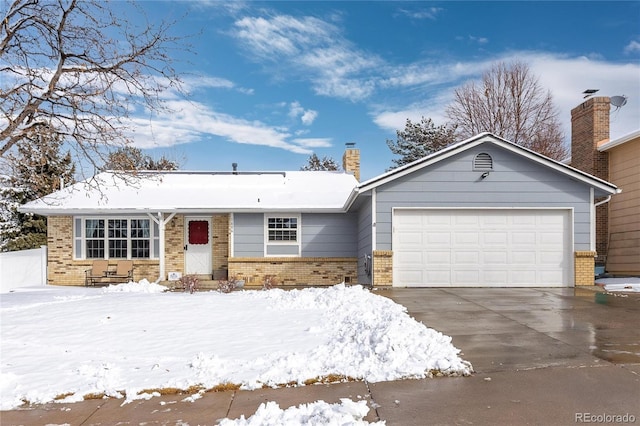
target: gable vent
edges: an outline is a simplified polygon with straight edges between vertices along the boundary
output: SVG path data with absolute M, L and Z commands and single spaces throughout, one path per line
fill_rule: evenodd
M 473 163 L 473 171 L 489 171 L 493 170 L 493 163 L 492 158 L 489 154 L 485 153 L 480 153 L 475 156 Z

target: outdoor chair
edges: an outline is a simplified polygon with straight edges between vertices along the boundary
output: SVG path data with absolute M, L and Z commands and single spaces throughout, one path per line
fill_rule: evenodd
M 108 272 L 108 260 L 94 260 L 93 263 L 92 268 L 85 271 L 85 286 L 91 285 L 95 285 L 97 281 L 106 277 Z
M 108 276 L 111 280 L 115 280 L 126 279 L 128 283 L 128 281 L 133 281 L 133 261 L 129 260 L 118 260 L 116 266 L 116 271 L 108 272 Z

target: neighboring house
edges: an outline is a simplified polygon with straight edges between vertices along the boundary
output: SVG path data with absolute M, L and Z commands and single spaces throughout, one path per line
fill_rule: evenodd
M 606 272 L 616 275 L 640 275 L 640 129 L 614 140 L 609 140 L 610 124 L 610 97 L 592 97 L 572 110 L 572 166 L 605 180 L 612 182 L 620 188 L 622 192 L 614 197 L 598 200 L 596 212 L 596 241 L 597 263 L 605 267 Z
M 134 259 L 136 279 L 166 280 L 169 272 L 237 277 L 249 284 L 260 285 L 265 275 L 275 275 L 283 285 L 329 285 L 341 282 L 383 286 L 556 286 L 593 285 L 595 252 L 594 199 L 617 193 L 614 185 L 485 132 L 365 182 L 358 183 L 359 150 L 347 149 L 343 160 L 347 173 L 306 171 L 276 172 L 151 172 L 133 186 L 106 172 L 98 176 L 102 190 L 88 190 L 80 183 L 23 206 L 21 210 L 46 215 L 49 219 L 49 283 L 65 285 L 83 285 L 84 272 L 95 258 Z

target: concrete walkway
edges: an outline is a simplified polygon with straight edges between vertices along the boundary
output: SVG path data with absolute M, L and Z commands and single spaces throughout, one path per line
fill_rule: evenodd
M 371 408 L 366 421 L 385 420 L 387 425 L 524 424 L 565 425 L 579 423 L 609 423 L 640 422 L 640 295 L 617 296 L 604 294 L 594 289 L 457 289 L 396 289 L 375 291 L 406 306 L 413 317 L 453 338 L 454 345 L 463 351 L 463 358 L 471 362 L 477 372 L 470 378 L 443 378 L 373 383 L 359 382 L 280 389 L 208 393 L 193 402 L 183 402 L 186 396 L 172 395 L 122 405 L 122 400 L 98 400 L 69 404 L 49 404 L 0 413 L 0 424 L 4 425 L 214 425 L 218 419 L 251 416 L 262 402 L 275 401 L 283 408 L 319 400 L 335 403 L 344 398 L 368 400 Z

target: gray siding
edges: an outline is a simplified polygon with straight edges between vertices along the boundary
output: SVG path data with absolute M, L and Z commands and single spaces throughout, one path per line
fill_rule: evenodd
M 348 213 L 346 214 L 301 214 L 301 248 L 303 257 L 357 257 L 357 213 Z M 264 243 L 264 215 L 260 213 L 235 213 L 234 218 L 234 257 L 263 257 L 265 248 Z M 267 246 L 267 254 L 272 256 L 283 255 L 297 255 L 298 251 L 297 245 L 274 244 Z
M 302 257 L 353 257 L 357 256 L 357 214 L 351 213 L 345 214 L 303 214 L 301 219 L 302 225 Z
M 372 256 L 372 201 L 371 197 L 366 197 L 364 202 L 360 207 L 358 217 L 358 284 L 369 285 L 371 284 L 371 276 L 366 274 L 365 269 L 365 256 Z
M 234 213 L 233 228 L 234 232 L 233 237 L 233 252 L 235 257 L 262 257 L 264 254 L 264 215 L 260 213 L 242 214 Z
M 590 250 L 590 189 L 588 185 L 573 180 L 561 173 L 554 171 L 494 145 L 487 144 L 475 147 L 459 154 L 377 188 L 377 235 L 377 250 L 391 250 L 392 234 L 392 207 L 451 207 L 474 208 L 484 207 L 525 208 L 574 208 L 574 250 Z M 493 157 L 493 170 L 487 178 L 481 179 L 482 172 L 473 171 L 472 163 L 475 155 L 484 151 Z

